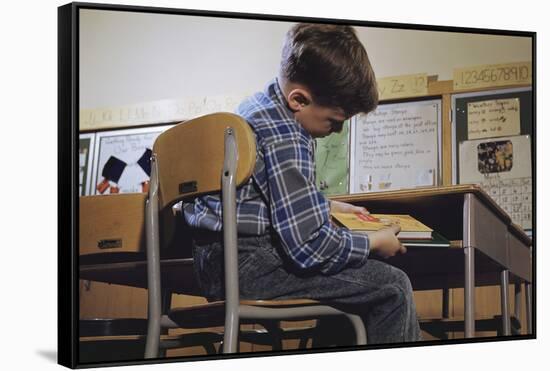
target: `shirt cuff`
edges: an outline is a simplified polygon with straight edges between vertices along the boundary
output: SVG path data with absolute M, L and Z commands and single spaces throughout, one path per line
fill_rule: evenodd
M 370 243 L 368 235 L 366 233 L 356 232 L 350 232 L 352 240 L 352 249 L 350 255 L 349 261 L 351 266 L 355 267 L 359 267 L 364 265 L 369 255 L 370 249 Z

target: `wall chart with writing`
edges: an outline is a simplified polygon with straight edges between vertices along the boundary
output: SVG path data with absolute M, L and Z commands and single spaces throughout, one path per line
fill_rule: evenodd
M 475 102 L 468 103 L 468 139 L 486 138 L 491 137 L 515 135 L 520 134 L 520 106 L 518 97 L 510 99 L 499 99 Z
M 441 113 L 441 99 L 380 105 L 375 111 L 367 115 L 356 115 L 351 130 L 350 193 L 358 193 L 390 190 L 439 185 L 440 168 L 440 141 Z

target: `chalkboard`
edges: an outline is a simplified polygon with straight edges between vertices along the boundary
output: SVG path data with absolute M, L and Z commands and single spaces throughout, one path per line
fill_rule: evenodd
M 348 194 L 349 174 L 349 120 L 346 120 L 340 133 L 333 133 L 326 137 L 316 139 L 315 161 L 316 169 L 316 184 L 319 190 L 326 195 Z
M 88 195 L 90 194 L 92 171 L 93 154 L 95 138 L 95 133 L 90 133 L 88 134 L 79 134 L 79 139 L 79 196 Z
M 453 115 L 453 184 L 478 184 L 509 214 L 513 222 L 528 230 L 532 228 L 533 183 L 532 178 L 532 169 L 534 149 L 533 137 L 534 129 L 532 106 L 532 88 L 502 89 L 481 92 L 452 95 Z
M 436 99 L 407 102 L 384 104 L 380 105 L 375 111 L 365 115 L 361 114 L 354 117 L 351 126 L 350 193 L 361 193 L 440 185 L 441 121 L 441 99 Z
M 150 178 L 150 160 L 152 147 L 157 136 L 174 125 L 167 125 L 144 128 L 107 131 L 96 133 L 96 139 L 94 155 L 94 166 L 92 180 L 92 194 L 133 193 L 147 192 Z

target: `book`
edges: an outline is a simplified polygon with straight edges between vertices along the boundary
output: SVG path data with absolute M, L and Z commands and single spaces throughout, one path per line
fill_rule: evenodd
M 436 231 L 432 231 L 432 239 L 400 239 L 400 241 L 404 246 L 408 248 L 413 247 L 413 248 L 418 247 L 447 247 L 447 248 L 451 247 L 451 242 L 444 237 Z
M 411 216 L 403 214 L 373 214 L 365 215 L 358 213 L 331 213 L 331 215 L 336 222 L 342 226 L 354 231 L 360 231 L 369 232 L 376 231 L 395 224 L 401 225 L 401 230 L 397 235 L 398 239 L 409 240 L 416 240 L 418 239 L 427 240 L 431 239 L 433 230 Z

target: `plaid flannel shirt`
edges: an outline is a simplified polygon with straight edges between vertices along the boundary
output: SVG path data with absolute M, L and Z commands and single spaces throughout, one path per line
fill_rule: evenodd
M 365 264 L 369 251 L 369 241 L 365 234 L 351 232 L 333 225 L 330 220 L 330 206 L 328 200 L 317 189 L 315 185 L 314 140 L 311 136 L 295 119 L 293 114 L 289 109 L 278 82 L 276 78 L 268 84 L 263 92 L 257 93 L 240 104 L 236 113 L 245 118 L 254 131 L 257 144 L 257 156 L 256 165 L 252 176 L 247 183 L 236 190 L 238 234 L 255 235 L 263 235 L 275 232 L 279 239 L 288 257 L 298 266 L 305 269 L 317 269 L 324 274 L 333 274 L 347 267 L 357 267 Z M 222 229 L 222 205 L 219 195 L 209 195 L 196 198 L 195 202 L 183 205 L 184 215 L 188 224 L 194 227 L 218 231 Z

